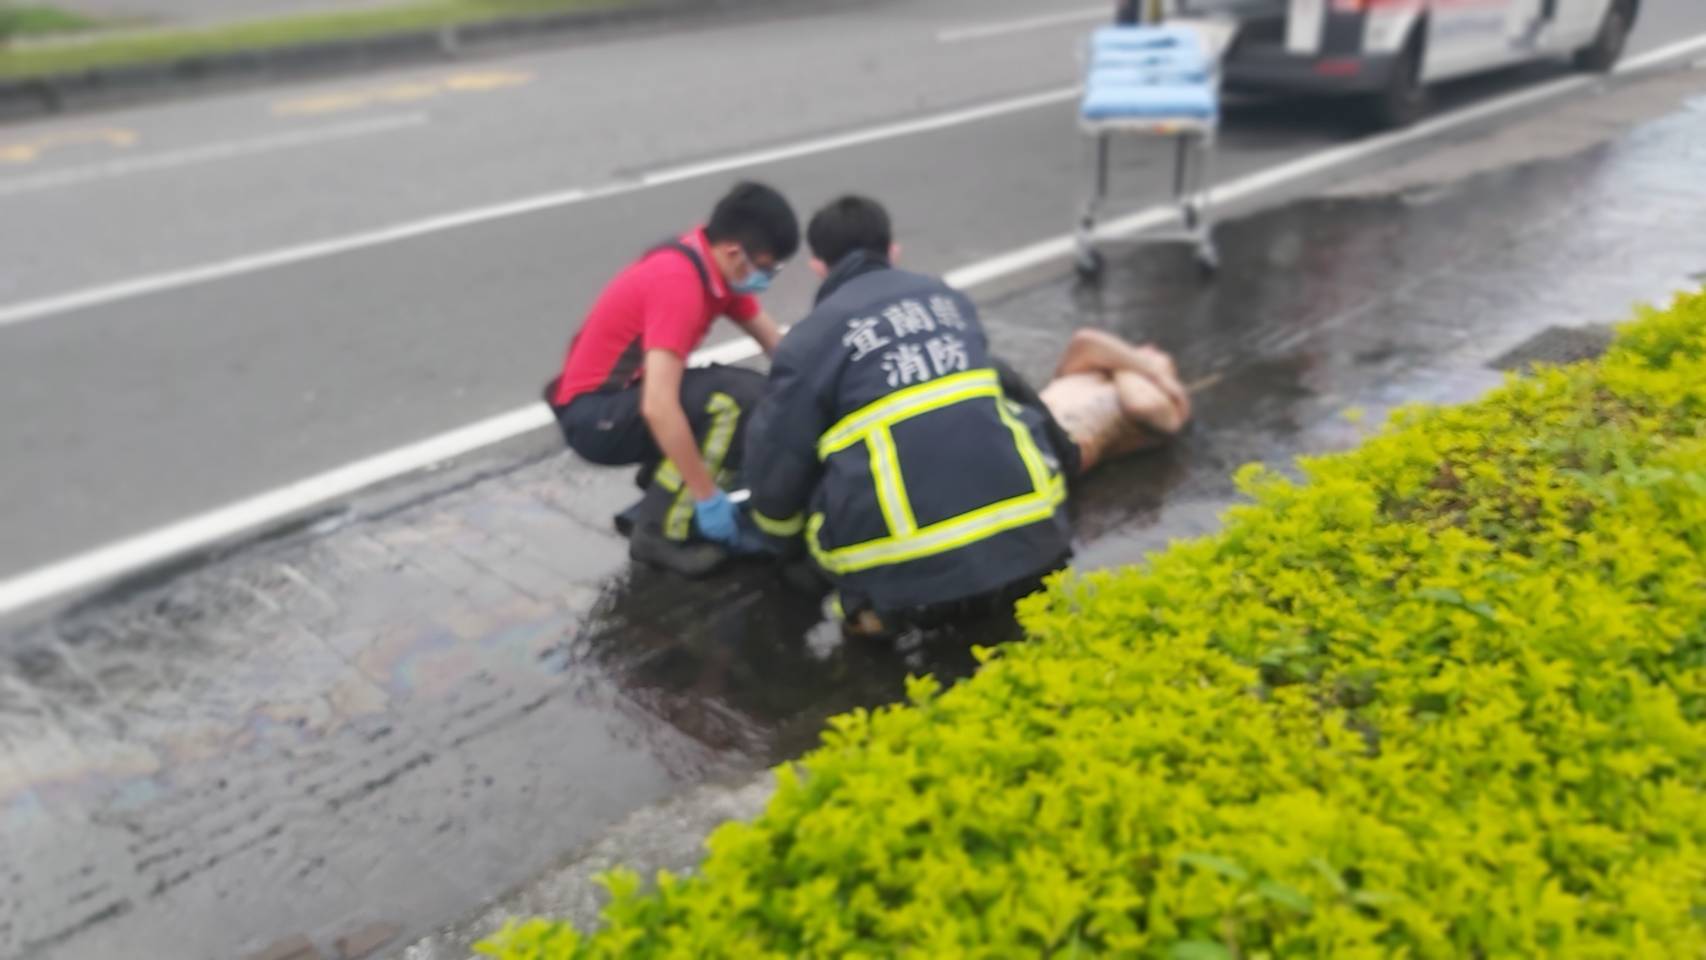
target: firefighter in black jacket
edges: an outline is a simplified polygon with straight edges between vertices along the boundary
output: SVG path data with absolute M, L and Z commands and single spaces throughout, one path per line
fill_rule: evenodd
M 1073 471 L 1076 451 L 1041 407 L 1014 403 L 1003 391 L 1003 374 L 989 355 L 986 337 L 970 300 L 937 279 L 895 269 L 888 214 L 870 199 L 846 196 L 817 213 L 807 231 L 815 269 L 825 276 L 814 311 L 787 334 L 773 358 L 768 386 L 748 425 L 745 473 L 751 492 L 751 518 L 770 537 L 803 542 L 837 588 L 845 616 L 852 625 L 878 620 L 887 629 L 930 621 L 986 601 L 1005 601 L 1065 564 L 1071 553 L 1064 478 Z

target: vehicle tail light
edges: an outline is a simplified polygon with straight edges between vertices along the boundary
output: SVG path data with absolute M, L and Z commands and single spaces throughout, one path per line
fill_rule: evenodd
M 1333 77 L 1353 77 L 1360 74 L 1362 66 L 1361 62 L 1355 59 L 1336 58 L 1317 61 L 1314 66 L 1315 73 L 1322 76 Z

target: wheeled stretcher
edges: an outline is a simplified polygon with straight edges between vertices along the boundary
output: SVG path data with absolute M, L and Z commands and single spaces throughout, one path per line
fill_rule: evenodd
M 1089 39 L 1084 97 L 1081 103 L 1080 127 L 1091 143 L 1092 178 L 1076 234 L 1076 267 L 1086 278 L 1100 275 L 1104 261 L 1096 245 L 1096 224 L 1110 193 L 1110 143 L 1115 136 L 1159 137 L 1173 140 L 1172 201 L 1179 207 L 1179 230 L 1152 238 L 1193 243 L 1198 263 L 1206 274 L 1217 270 L 1219 261 L 1212 234 L 1212 213 L 1209 193 L 1220 110 L 1218 59 L 1199 32 L 1187 26 L 1142 24 L 1100 28 Z

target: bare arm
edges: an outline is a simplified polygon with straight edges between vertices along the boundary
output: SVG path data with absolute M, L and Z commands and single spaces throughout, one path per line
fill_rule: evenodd
M 781 329 L 767 312 L 761 312 L 741 325 L 745 331 L 760 347 L 766 356 L 773 357 L 783 335 Z
M 1054 377 L 1059 378 L 1078 373 L 1100 373 L 1112 378 L 1121 373 L 1136 374 L 1146 378 L 1173 403 L 1181 420 L 1189 419 L 1191 408 L 1189 394 L 1179 382 L 1171 358 L 1153 347 L 1133 345 L 1113 335 L 1094 329 L 1080 329 L 1073 334 Z
M 644 377 L 642 384 L 642 414 L 654 439 L 665 457 L 676 465 L 687 489 L 696 500 L 704 500 L 714 495 L 718 489 L 701 455 L 689 422 L 681 405 L 681 385 L 686 362 L 670 350 L 654 349 L 646 352 Z
M 1081 328 L 1073 332 L 1055 373 L 1056 379 L 1079 373 L 1097 373 L 1112 374 L 1120 370 L 1142 371 L 1145 366 L 1137 348 L 1118 337 L 1100 330 Z

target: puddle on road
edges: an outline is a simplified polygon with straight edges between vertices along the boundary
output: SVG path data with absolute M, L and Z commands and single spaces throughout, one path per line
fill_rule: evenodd
M 809 748 L 829 714 L 900 698 L 909 672 L 956 679 L 972 672 L 971 644 L 1013 639 L 1012 623 L 978 623 L 885 648 L 845 643 L 822 622 L 817 599 L 790 593 L 757 568 L 696 585 L 628 567 L 607 518 L 633 496 L 625 480 L 557 457 L 325 534 L 271 542 L 131 596 L 112 597 L 0 639 L 0 956 L 239 956 L 301 932 L 326 944 L 347 930 L 389 921 L 417 934 L 542 871 L 623 814 L 705 780 L 739 776 Z M 1197 424 L 1171 449 L 1107 466 L 1076 491 L 1081 565 L 1133 562 L 1170 539 L 1212 530 L 1237 465 L 1350 446 L 1397 402 L 1462 400 L 1498 379 L 1482 365 L 1545 326 L 1603 322 L 1701 265 L 1682 244 L 1706 212 L 1706 185 L 1671 158 L 1700 146 L 1692 126 L 1668 122 L 1579 158 L 1403 196 L 1309 201 L 1222 226 L 1223 276 L 1201 284 L 1184 249 L 1120 249 L 1101 288 L 1054 284 L 999 300 L 984 311 L 999 348 L 1035 377 L 1046 374 L 1071 328 L 1090 324 L 1169 348 L 1189 380 L 1213 379 L 1197 398 Z

